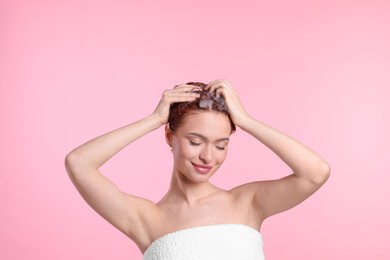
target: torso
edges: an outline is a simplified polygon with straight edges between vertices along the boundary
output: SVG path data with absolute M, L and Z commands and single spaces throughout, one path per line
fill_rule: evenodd
M 149 228 L 143 232 L 144 238 L 139 241 L 135 241 L 138 245 L 143 253 L 153 241 L 166 234 L 179 230 L 191 227 L 212 225 L 219 224 L 241 224 L 249 226 L 259 231 L 262 220 L 252 207 L 251 200 L 231 191 L 225 191 L 220 189 L 212 195 L 198 202 L 194 206 L 176 204 L 163 199 L 156 206 L 156 210 L 154 214 L 148 218 L 144 226 Z

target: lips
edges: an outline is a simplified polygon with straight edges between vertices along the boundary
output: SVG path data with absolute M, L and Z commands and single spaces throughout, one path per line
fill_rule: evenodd
M 197 172 L 202 173 L 200 174 L 205 174 L 209 172 L 212 168 L 212 166 L 204 165 L 196 164 L 191 162 Z

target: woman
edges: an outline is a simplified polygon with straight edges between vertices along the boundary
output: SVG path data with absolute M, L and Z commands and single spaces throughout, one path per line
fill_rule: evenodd
M 150 115 L 136 122 L 98 137 L 76 148 L 66 156 L 66 169 L 72 181 L 88 204 L 104 218 L 134 241 L 144 255 L 144 260 L 159 259 L 263 259 L 262 240 L 259 230 L 263 221 L 268 217 L 295 206 L 307 198 L 322 186 L 329 177 L 330 169 L 327 163 L 318 155 L 296 140 L 253 118 L 245 111 L 237 93 L 227 80 L 217 80 L 207 84 L 190 82 L 165 91 L 154 112 Z M 164 197 L 157 203 L 121 192 L 112 182 L 99 172 L 99 168 L 116 153 L 140 137 L 164 125 L 166 141 L 171 148 L 174 160 L 170 187 Z M 268 147 L 290 167 L 293 173 L 281 179 L 269 181 L 260 181 L 241 185 L 227 191 L 210 184 L 209 179 L 223 163 L 227 153 L 229 137 L 235 130 L 236 125 Z

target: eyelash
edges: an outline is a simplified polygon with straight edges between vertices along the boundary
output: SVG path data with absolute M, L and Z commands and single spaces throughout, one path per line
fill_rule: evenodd
M 192 141 L 189 141 L 191 145 L 196 146 L 198 146 L 202 143 L 196 143 Z
M 190 141 L 190 144 L 194 146 L 198 146 L 202 143 L 196 143 L 192 141 Z M 217 146 L 215 147 L 219 150 L 225 150 L 225 147 L 221 147 Z

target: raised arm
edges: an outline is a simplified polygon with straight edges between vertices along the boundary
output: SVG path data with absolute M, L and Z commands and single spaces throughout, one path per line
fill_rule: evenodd
M 136 238 L 142 245 L 142 235 L 145 226 L 149 217 L 158 214 L 155 204 L 147 200 L 121 192 L 110 180 L 100 173 L 99 168 L 109 159 L 125 147 L 144 135 L 166 124 L 169 113 L 169 108 L 171 103 L 176 102 L 190 101 L 199 96 L 193 93 L 188 92 L 193 86 L 182 85 L 174 89 L 165 91 L 155 111 L 150 115 L 138 121 L 97 137 L 74 149 L 66 156 L 65 161 L 66 169 L 72 181 L 86 202 L 97 212 L 108 221 L 132 239 Z
M 330 166 L 320 156 L 304 145 L 291 137 L 275 129 L 270 126 L 251 117 L 245 110 L 242 105 L 236 92 L 227 80 L 221 80 L 210 83 L 208 87 L 210 91 L 215 91 L 225 97 L 233 122 L 243 130 L 250 134 L 270 149 L 282 160 L 290 167 L 293 173 L 281 179 L 268 181 L 261 181 L 247 184 L 237 187 L 234 191 L 241 196 L 245 196 L 253 201 L 253 205 L 257 211 L 259 216 L 262 220 L 269 216 L 286 210 L 298 204 L 307 198 L 322 186 L 328 178 L 330 173 Z

